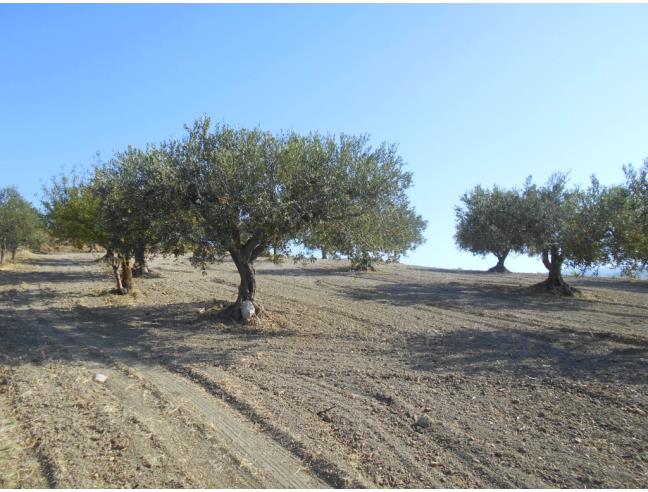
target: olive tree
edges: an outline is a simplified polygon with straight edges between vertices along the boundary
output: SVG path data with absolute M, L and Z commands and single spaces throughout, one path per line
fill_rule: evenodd
M 456 225 L 455 242 L 459 248 L 484 257 L 488 254 L 493 254 L 497 259 L 497 264 L 488 271 L 501 273 L 508 272 L 504 264 L 507 257 L 511 252 L 522 252 L 524 248 L 524 227 L 526 218 L 523 213 L 522 199 L 518 190 L 505 190 L 495 186 L 491 190 L 477 186 L 461 197 L 462 205 L 455 207 Z
M 105 237 L 106 248 L 114 253 L 113 268 L 118 293 L 126 293 L 133 288 L 133 275 L 147 273 L 146 255 L 156 251 L 164 221 L 171 202 L 169 194 L 172 177 L 167 162 L 165 153 L 154 147 L 148 147 L 145 151 L 130 146 L 126 151 L 117 153 L 112 159 L 96 168 L 92 186 L 93 193 L 98 197 L 100 205 L 99 222 Z M 121 276 L 117 273 L 121 267 Z
M 608 211 L 604 204 L 605 191 L 593 176 L 589 188 L 567 188 L 567 178 L 565 174 L 557 173 L 550 177 L 546 184 L 539 187 L 527 181 L 523 194 L 522 214 L 528 219 L 525 228 L 525 251 L 532 255 L 540 255 L 543 263 L 548 271 L 548 278 L 539 285 L 543 288 L 571 296 L 576 290 L 565 281 L 562 275 L 563 265 L 584 269 L 608 262 L 609 258 L 607 244 L 610 233 L 610 219 Z
M 107 236 L 104 230 L 100 219 L 101 205 L 100 199 L 91 185 L 91 181 L 77 174 L 72 173 L 71 175 L 53 178 L 50 184 L 44 188 L 43 206 L 45 210 L 44 218 L 47 230 L 55 239 L 72 242 L 78 248 L 88 245 L 93 250 L 97 245 L 107 249 L 108 253 L 107 257 L 111 256 L 107 241 Z
M 390 197 L 389 201 L 369 210 L 365 214 L 343 220 L 320 223 L 308 228 L 301 242 L 309 249 L 319 248 L 322 252 L 322 258 L 326 259 L 327 253 L 346 256 L 350 260 L 352 270 L 375 270 L 374 263 L 378 261 L 398 261 L 407 251 L 415 248 L 424 241 L 423 232 L 427 224 L 410 206 L 404 192 L 410 183 L 404 180 L 401 197 Z
M 237 297 L 231 312 L 247 319 L 253 305 L 255 313 L 263 312 L 258 300 L 254 262 L 269 246 L 300 239 L 308 227 L 362 217 L 386 203 L 397 203 L 412 178 L 402 170 L 403 164 L 394 147 L 384 144 L 376 148 L 369 147 L 367 138 L 344 135 L 338 137 L 313 134 L 305 136 L 292 133 L 273 134 L 259 129 L 237 129 L 224 125 L 211 126 L 207 117 L 188 127 L 185 139 L 168 144 L 168 153 L 178 174 L 175 181 L 180 205 L 189 212 L 191 225 L 185 238 L 194 245 L 193 263 L 204 266 L 208 262 L 221 260 L 229 253 L 241 277 Z
M 24 199 L 16 189 L 12 187 L 0 188 L 0 264 L 4 264 L 6 253 L 10 251 L 12 262 L 14 259 L 18 248 L 22 246 L 28 246 L 34 242 L 41 229 L 41 224 L 39 215 L 37 211 L 28 201 Z
M 626 181 L 624 185 L 611 188 L 607 197 L 608 206 L 613 211 L 611 215 L 612 233 L 610 240 L 610 247 L 611 255 L 615 263 L 623 269 L 624 273 L 631 275 L 648 267 L 648 158 L 638 171 L 631 166 L 624 167 Z

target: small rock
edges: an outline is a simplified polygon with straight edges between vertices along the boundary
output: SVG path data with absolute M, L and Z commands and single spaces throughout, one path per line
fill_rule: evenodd
M 424 414 L 423 414 L 417 418 L 415 424 L 417 426 L 422 428 L 426 428 L 431 426 L 432 425 L 432 421 L 428 415 Z
M 579 444 L 583 441 L 579 438 L 577 437 L 573 439 L 573 442 Z
M 206 308 L 202 307 L 204 308 L 200 308 L 197 310 L 198 314 L 203 314 L 206 310 Z
M 107 380 L 107 376 L 103 374 L 99 373 L 96 373 L 93 378 L 94 381 L 99 383 L 103 383 Z

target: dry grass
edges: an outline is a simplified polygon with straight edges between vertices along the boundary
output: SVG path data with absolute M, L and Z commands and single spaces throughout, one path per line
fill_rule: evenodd
M 36 458 L 35 443 L 27 439 L 24 431 L 19 424 L 14 412 L 10 410 L 10 406 L 5 403 L 0 395 L 0 488 L 44 488 L 49 485 L 44 477 L 39 464 Z

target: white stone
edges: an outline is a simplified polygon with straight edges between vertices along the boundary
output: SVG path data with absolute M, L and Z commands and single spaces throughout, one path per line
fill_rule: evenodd
M 248 321 L 255 314 L 255 310 L 254 305 L 251 301 L 247 300 L 241 303 L 241 313 L 243 320 Z
M 93 380 L 99 383 L 103 383 L 107 380 L 107 376 L 103 374 L 99 373 L 96 373 L 94 376 Z

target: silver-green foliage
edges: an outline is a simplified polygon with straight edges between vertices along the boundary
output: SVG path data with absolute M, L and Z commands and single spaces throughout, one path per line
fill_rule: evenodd
M 626 180 L 625 184 L 611 189 L 608 198 L 609 209 L 613 210 L 612 219 L 613 234 L 611 242 L 611 254 L 616 264 L 621 267 L 626 274 L 633 275 L 642 270 L 648 269 L 648 158 L 638 170 L 631 166 L 624 167 Z
M 105 247 L 126 260 L 134 258 L 142 260 L 144 255 L 155 251 L 159 244 L 161 234 L 165 227 L 165 219 L 170 215 L 170 203 L 169 190 L 173 177 L 164 152 L 154 147 L 147 147 L 144 151 L 130 146 L 127 150 L 115 154 L 113 158 L 96 168 L 92 185 L 94 193 L 100 204 L 99 221 L 105 237 Z
M 610 216 L 608 208 L 604 206 L 605 188 L 601 186 L 596 178 L 592 176 L 590 185 L 586 188 L 579 187 L 567 188 L 567 175 L 555 172 L 543 186 L 538 186 L 528 181 L 523 192 L 524 204 L 522 210 L 526 216 L 525 249 L 529 255 L 549 255 L 551 259 L 574 268 L 585 269 L 591 268 L 609 261 L 607 244 L 610 234 Z
M 485 256 L 489 254 L 495 255 L 502 264 L 510 252 L 522 252 L 525 244 L 525 229 L 526 221 L 523 200 L 518 190 L 506 190 L 496 186 L 490 189 L 477 186 L 461 197 L 462 204 L 455 208 L 456 225 L 455 242 L 460 249 L 469 251 L 477 255 Z
M 190 223 L 186 237 L 194 246 L 194 261 L 200 264 L 221 259 L 225 253 L 230 253 L 241 275 L 238 301 L 254 299 L 255 284 L 252 263 L 270 245 L 302 240 L 308 228 L 322 228 L 329 224 L 357 224 L 359 229 L 377 217 L 376 212 L 392 206 L 397 209 L 403 205 L 404 192 L 412 178 L 402 170 L 402 162 L 393 146 L 383 145 L 376 148 L 369 146 L 366 137 L 287 133 L 275 134 L 257 129 L 238 129 L 223 125 L 211 126 L 208 118 L 194 122 L 183 140 L 167 145 L 176 171 L 178 205 L 189 211 Z
M 0 188 L 0 262 L 4 261 L 4 258 L 7 251 L 14 253 L 20 247 L 28 246 L 32 245 L 40 239 L 42 231 L 39 215 L 36 209 L 26 200 L 19 193 L 16 188 L 12 187 Z

